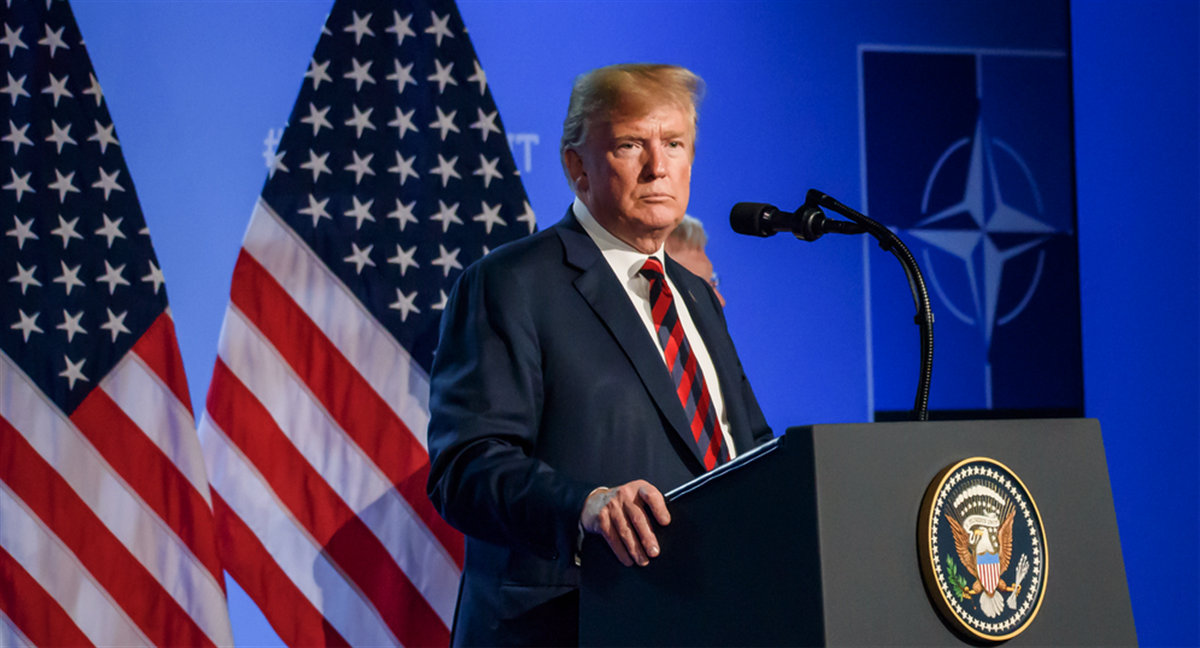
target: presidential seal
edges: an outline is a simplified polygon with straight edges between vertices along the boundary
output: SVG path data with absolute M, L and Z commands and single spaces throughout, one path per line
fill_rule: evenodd
M 1048 561 L 1046 542 L 1039 511 L 1021 480 L 1002 464 L 990 458 L 974 457 L 959 462 L 941 471 L 928 488 L 921 510 L 918 548 L 925 585 L 934 604 L 954 629 L 970 637 L 991 641 L 1003 641 L 1022 633 L 1037 615 L 1045 590 Z

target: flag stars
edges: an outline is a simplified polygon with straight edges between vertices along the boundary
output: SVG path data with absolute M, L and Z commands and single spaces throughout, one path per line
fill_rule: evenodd
M 485 188 L 490 187 L 490 182 L 493 178 L 498 179 L 502 178 L 502 174 L 496 169 L 500 159 L 501 158 L 497 157 L 489 161 L 483 154 L 480 154 L 480 168 L 474 171 L 472 175 L 483 176 Z
M 497 134 L 501 133 L 500 128 L 495 125 L 495 121 L 498 115 L 498 111 L 494 111 L 490 114 L 485 114 L 482 109 L 477 108 L 478 114 L 478 120 L 470 125 L 470 128 L 480 130 L 481 139 L 486 143 L 489 133 L 493 132 Z
M 14 228 L 4 233 L 8 236 L 15 237 L 18 243 L 18 250 L 22 250 L 25 242 L 27 239 L 39 240 L 39 238 L 32 230 L 34 219 L 31 217 L 28 222 L 22 222 L 19 218 L 14 215 Z
M 440 136 L 442 141 L 446 141 L 445 140 L 449 131 L 460 132 L 460 129 L 455 125 L 453 121 L 458 111 L 451 111 L 448 115 L 443 112 L 440 106 L 436 106 L 437 120 L 429 125 L 430 128 L 437 128 L 441 131 Z
M 457 215 L 459 203 L 448 206 L 443 201 L 439 199 L 439 212 L 431 216 L 431 220 L 441 222 L 443 227 L 443 233 L 447 232 L 452 223 L 463 224 L 463 222 Z
M 86 362 L 86 358 L 82 359 L 77 363 L 72 363 L 68 356 L 64 355 L 64 359 L 67 368 L 57 375 L 67 378 L 69 382 L 69 389 L 73 389 L 77 380 L 81 380 L 85 382 L 89 381 L 87 377 L 82 373 L 82 365 Z
M 103 92 L 99 83 L 94 74 L 89 72 L 90 86 L 82 92 L 85 95 L 92 95 L 94 98 L 97 106 L 101 105 L 103 98 Z
M 499 214 L 502 204 L 498 202 L 495 206 L 491 206 L 485 201 L 481 201 L 481 213 L 473 217 L 473 222 L 482 222 L 485 227 L 486 233 L 490 235 L 493 225 L 507 226 L 507 224 Z
M 32 96 L 24 88 L 24 83 L 28 75 L 24 75 L 19 79 L 14 79 L 11 73 L 6 72 L 8 83 L 4 88 L 0 88 L 0 93 L 9 94 L 13 105 L 15 106 L 19 97 L 23 96 L 27 97 Z
M 313 227 L 316 228 L 321 218 L 332 219 L 326 208 L 330 200 L 328 197 L 318 202 L 313 194 L 308 194 L 309 207 L 296 210 L 301 214 L 310 215 L 313 220 Z
M 124 218 L 119 218 L 113 221 L 105 214 L 101 214 L 105 225 L 101 228 L 96 230 L 94 234 L 106 236 L 107 242 L 107 246 L 110 250 L 113 243 L 116 238 L 120 238 L 125 239 L 126 237 L 120 229 L 120 225 Z
M 327 106 L 323 109 L 318 110 L 314 104 L 310 102 L 309 107 L 310 110 L 309 115 L 300 119 L 301 123 L 311 124 L 313 128 L 313 137 L 315 138 L 323 127 L 333 129 L 332 125 L 328 120 L 326 116 L 331 107 Z
M 409 314 L 421 312 L 414 302 L 419 292 L 414 291 L 409 295 L 405 295 L 401 290 L 396 288 L 397 300 L 389 305 L 389 309 L 400 311 L 401 322 L 405 322 Z
M 452 61 L 449 65 L 444 67 L 440 60 L 435 59 L 436 72 L 426 78 L 429 81 L 436 81 L 438 84 L 438 91 L 439 95 L 443 93 L 446 85 L 459 85 L 452 75 L 452 71 L 454 64 Z
M 106 259 L 104 262 L 106 273 L 96 278 L 97 283 L 108 283 L 111 296 L 115 292 L 116 285 L 130 285 L 130 282 L 121 275 L 127 265 L 123 264 L 116 268 L 112 267 Z
M 439 290 L 440 295 L 440 299 L 438 303 L 432 305 L 430 310 L 440 310 L 444 311 L 448 301 L 448 297 L 444 290 Z
M 318 90 L 321 82 L 325 81 L 332 82 L 332 77 L 328 74 L 327 70 L 330 64 L 329 59 L 322 63 L 318 63 L 315 58 L 311 59 L 310 67 L 303 77 L 313 80 L 313 91 Z
M 65 128 L 58 125 L 56 121 L 51 120 L 52 134 L 46 137 L 44 141 L 56 143 L 57 149 L 57 153 L 61 154 L 63 146 L 67 144 L 77 145 L 77 142 L 70 136 L 69 132 L 72 126 L 70 123 L 66 124 Z
M 149 263 L 150 272 L 141 278 L 141 282 L 150 282 L 153 284 L 154 294 L 157 295 L 160 287 L 162 286 L 165 281 L 163 274 L 152 259 Z
M 69 79 L 69 75 L 64 76 L 61 80 L 57 79 L 53 73 L 49 73 L 49 81 L 50 85 L 41 90 L 43 94 L 53 94 L 53 99 L 54 107 L 58 107 L 59 100 L 63 97 L 75 98 L 74 96 L 66 87 L 67 80 Z
M 112 336 L 112 342 L 116 342 L 117 338 L 120 333 L 130 334 L 131 332 L 123 323 L 129 311 L 122 312 L 120 315 L 115 315 L 111 309 L 107 309 L 108 321 L 100 326 L 100 328 L 111 332 Z
M 419 263 L 414 259 L 417 248 L 415 245 L 407 250 L 402 249 L 398 243 L 396 246 L 396 256 L 387 259 L 387 263 L 399 266 L 401 278 L 405 275 L 406 271 L 411 267 L 420 268 Z
M 23 309 L 18 309 L 19 318 L 18 322 L 10 326 L 11 329 L 21 331 L 23 335 L 23 342 L 28 342 L 32 333 L 45 333 L 36 323 L 36 320 L 41 312 L 36 312 L 31 315 L 26 315 Z
M 376 128 L 370 120 L 374 108 L 369 108 L 364 112 L 359 109 L 357 105 L 352 106 L 354 116 L 344 122 L 346 126 L 354 126 L 356 129 L 356 138 L 361 138 L 362 134 L 365 129 L 376 130 Z
M 15 170 L 11 169 L 12 181 L 1 188 L 16 191 L 16 202 L 20 202 L 25 192 L 36 193 L 36 191 L 30 186 L 29 181 L 32 172 L 28 172 L 23 176 L 18 176 Z
M 397 46 L 401 46 L 405 37 L 409 36 L 416 37 L 416 33 L 411 28 L 411 20 L 413 16 L 411 13 L 402 19 L 398 11 L 393 10 L 394 24 L 386 29 L 385 33 L 396 34 Z
M 80 324 L 80 320 L 83 314 L 82 310 L 72 317 L 65 309 L 63 313 L 64 318 L 62 323 L 54 327 L 58 330 L 63 330 L 67 333 L 68 343 L 71 343 L 75 334 L 87 334 L 87 332 Z
M 344 28 L 343 32 L 354 33 L 356 46 L 360 44 L 363 36 L 370 36 L 374 37 L 375 33 L 371 30 L 368 24 L 373 14 L 369 13 L 361 19 L 356 11 L 354 10 L 352 24 Z
M 52 59 L 55 56 L 58 48 L 67 49 L 71 49 L 65 42 L 62 37 L 65 27 L 61 27 L 56 31 L 52 31 L 48 23 L 45 27 L 45 35 L 37 44 L 46 46 L 50 48 L 50 55 Z
M 344 212 L 344 216 L 356 218 L 356 230 L 360 229 L 364 220 L 375 222 L 375 218 L 371 215 L 370 210 L 374 201 L 373 199 L 365 203 L 360 202 L 357 196 L 352 196 L 353 208 Z
M 356 85 L 356 91 L 359 91 L 364 83 L 376 84 L 375 79 L 369 74 L 369 70 L 373 62 L 368 60 L 365 65 L 358 62 L 357 58 L 352 58 L 352 70 L 344 74 L 344 78 L 353 79 Z
M 59 192 L 60 203 L 65 202 L 65 198 L 68 193 L 78 193 L 80 190 L 73 185 L 73 179 L 75 175 L 74 171 L 65 176 L 55 168 L 56 181 L 47 185 L 48 188 L 53 189 Z
M 310 157 L 308 161 L 300 165 L 301 168 L 311 170 L 313 174 L 313 182 L 316 183 L 319 179 L 321 173 L 333 174 L 325 162 L 331 153 L 327 152 L 319 156 L 310 148 Z
M 374 245 L 369 245 L 364 249 L 360 249 L 357 244 L 352 242 L 351 244 L 353 253 L 342 260 L 346 262 L 355 264 L 356 268 L 356 274 L 360 275 L 364 267 L 368 265 L 374 267 L 377 265 L 369 257 Z
M 402 141 L 407 131 L 418 132 L 417 127 L 413 124 L 412 119 L 415 113 L 415 108 L 406 113 L 402 112 L 400 108 L 395 107 L 396 115 L 394 120 L 388 122 L 388 126 L 398 128 L 398 138 Z
M 474 82 L 479 84 L 480 95 L 483 96 L 486 90 L 487 82 L 486 74 L 479 64 L 478 59 L 473 62 L 475 72 L 467 79 L 470 82 Z
M 371 169 L 370 164 L 374 154 L 370 153 L 363 158 L 360 157 L 357 151 L 352 151 L 354 161 L 345 167 L 345 171 L 351 171 L 355 173 L 355 185 L 357 186 L 361 181 L 364 175 L 369 175 L 374 176 L 375 172 Z
M 110 175 L 102 168 L 98 169 L 100 177 L 99 180 L 91 185 L 92 188 L 96 188 L 103 189 L 106 201 L 108 200 L 112 191 L 118 191 L 123 192 L 126 190 L 116 181 L 122 169 L 117 169 Z M 275 163 L 279 163 L 282 158 L 282 153 L 280 153 Z
M 437 167 L 430 169 L 430 173 L 441 176 L 443 187 L 447 186 L 450 177 L 461 179 L 460 174 L 454 169 L 458 159 L 457 155 L 448 161 L 439 153 L 438 156 L 439 163 Z
M 461 249 L 457 248 L 452 251 L 447 251 L 443 244 L 439 244 L 439 248 L 440 252 L 439 257 L 431 261 L 431 265 L 442 266 L 444 273 L 444 277 L 447 277 L 452 269 L 462 269 L 463 265 L 456 259 Z
M 448 24 L 450 17 L 449 13 L 443 17 L 439 17 L 435 12 L 431 11 L 432 25 L 424 30 L 425 33 L 436 35 L 436 46 L 440 47 L 443 37 L 454 38 L 454 36 L 449 29 Z
M 528 201 L 524 201 L 524 207 L 525 209 L 523 214 L 517 218 L 518 222 L 523 222 L 527 224 L 529 229 L 529 233 L 533 233 L 536 227 L 536 217 Z
M 14 155 L 18 155 L 21 145 L 28 145 L 32 146 L 33 142 L 27 137 L 26 133 L 30 126 L 27 122 L 20 130 L 16 127 L 15 123 L 10 120 L 10 129 L 9 134 L 1 138 L 0 141 L 9 142 L 13 144 L 13 149 Z
M 409 177 L 419 178 L 419 174 L 412 168 L 416 159 L 415 155 L 407 159 L 402 156 L 399 151 L 396 151 L 396 165 L 387 169 L 391 173 L 395 173 L 400 176 L 399 181 L 400 186 L 403 186 L 406 181 Z
M 17 28 L 15 32 L 6 24 L 4 24 L 5 32 L 4 38 L 0 39 L 0 43 L 9 48 L 9 57 L 11 58 L 17 48 L 28 49 L 28 46 L 21 40 L 20 35 L 23 30 L 23 26 Z
M 51 231 L 52 235 L 61 237 L 64 251 L 68 246 L 70 239 L 78 239 L 82 240 L 83 236 L 76 232 L 76 225 L 79 220 L 79 216 L 68 222 L 60 215 L 58 217 L 59 227 Z
M 87 139 L 90 141 L 95 141 L 99 143 L 102 155 L 106 153 L 107 147 L 110 144 L 119 146 L 119 142 L 114 135 L 114 125 L 110 123 L 107 127 L 102 126 L 98 120 L 94 120 L 95 128 L 95 133 Z
M 271 159 L 268 165 L 268 178 L 271 179 L 278 170 L 289 174 L 290 170 L 283 161 L 283 160 L 286 155 L 286 151 L 281 150 L 271 156 Z
M 37 268 L 35 264 L 27 270 L 17 261 L 17 275 L 9 279 L 9 283 L 20 283 L 22 296 L 29 286 L 41 287 L 42 285 L 39 281 L 35 279 L 33 275 Z
M 399 220 L 399 230 L 403 232 L 407 223 L 417 224 L 418 220 L 413 213 L 413 209 L 416 204 L 415 200 L 407 204 L 402 203 L 399 198 L 396 198 L 396 209 L 388 214 L 386 218 Z
M 394 59 L 394 72 L 386 76 L 386 80 L 397 82 L 397 92 L 402 95 L 407 85 L 417 85 L 417 83 L 410 73 L 415 64 L 410 64 L 406 66 L 402 66 L 398 59 Z

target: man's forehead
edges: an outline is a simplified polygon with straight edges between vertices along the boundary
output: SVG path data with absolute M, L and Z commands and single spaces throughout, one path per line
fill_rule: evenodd
M 599 124 L 616 136 L 639 134 L 651 131 L 657 132 L 661 130 L 673 134 L 694 134 L 695 126 L 688 111 L 673 104 L 665 104 L 652 107 L 648 110 L 633 112 L 618 112 L 610 115 Z

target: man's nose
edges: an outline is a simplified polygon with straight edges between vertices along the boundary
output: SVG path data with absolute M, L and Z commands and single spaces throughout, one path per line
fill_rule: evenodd
M 659 146 L 651 146 L 646 148 L 646 157 L 643 169 L 643 176 L 647 179 L 655 179 L 663 177 L 667 174 L 667 158 L 665 153 Z

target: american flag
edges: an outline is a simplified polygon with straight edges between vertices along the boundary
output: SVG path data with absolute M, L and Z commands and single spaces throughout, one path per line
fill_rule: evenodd
M 281 638 L 290 645 L 428 646 L 448 643 L 463 560 L 463 538 L 440 518 L 424 494 L 427 475 L 428 374 L 446 295 L 464 267 L 497 246 L 532 232 L 535 222 L 484 75 L 455 5 L 442 1 L 397 2 L 337 0 L 328 18 L 250 222 L 236 266 L 214 373 L 200 427 L 225 567 L 258 605 Z
M 104 97 L 67 1 L 9 0 L 0 11 L 0 225 L 0 268 L 3 272 L 0 337 L 0 645 L 211 646 L 232 643 L 209 490 L 161 272 Z

